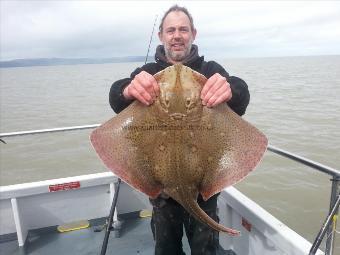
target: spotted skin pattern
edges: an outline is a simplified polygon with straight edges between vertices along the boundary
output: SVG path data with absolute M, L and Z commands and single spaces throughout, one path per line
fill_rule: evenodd
M 225 232 L 231 235 L 238 235 L 239 232 L 219 224 L 208 216 L 197 204 L 197 197 L 199 193 L 206 200 L 226 187 L 234 184 L 244 178 L 260 161 L 267 147 L 267 138 L 256 128 L 233 112 L 225 103 L 213 108 L 203 106 L 200 97 L 200 92 L 207 79 L 202 75 L 181 64 L 176 64 L 154 75 L 160 86 L 160 94 L 151 106 L 145 106 L 136 101 L 116 116 L 93 131 L 90 138 L 97 153 L 106 166 L 127 183 L 154 199 L 163 191 L 183 206 L 188 212 L 199 220 L 216 230 Z

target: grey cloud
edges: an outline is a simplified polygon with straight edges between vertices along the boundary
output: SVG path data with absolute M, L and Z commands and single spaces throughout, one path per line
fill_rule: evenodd
M 107 57 L 137 55 L 145 54 L 149 40 L 155 14 L 161 15 L 173 2 L 133 2 L 99 1 L 95 2 L 85 1 L 1 1 L 1 59 L 41 57 Z M 303 3 L 281 2 L 277 5 L 264 1 L 251 3 L 247 2 L 194 2 L 187 1 L 182 3 L 192 12 L 198 31 L 196 42 L 200 47 L 200 52 L 207 56 L 239 56 L 252 55 L 261 56 L 302 54 L 326 54 L 330 52 L 340 53 L 338 45 L 340 36 L 338 30 L 340 19 L 337 14 L 340 10 L 340 3 L 329 2 L 317 3 L 310 3 L 305 9 Z M 152 51 L 158 43 L 157 33 L 154 33 Z M 156 27 L 156 32 L 159 23 L 160 15 Z

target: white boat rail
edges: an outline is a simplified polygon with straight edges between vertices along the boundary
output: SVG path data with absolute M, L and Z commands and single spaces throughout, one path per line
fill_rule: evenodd
M 330 167 L 311 160 L 292 153 L 273 146 L 268 144 L 268 150 L 276 154 L 284 157 L 307 166 L 321 172 L 332 176 L 332 185 L 331 190 L 330 201 L 329 214 L 315 239 L 310 251 L 309 255 L 314 255 L 317 250 L 318 249 L 325 234 L 327 231 L 327 235 L 325 251 L 325 255 L 333 255 L 334 244 L 335 236 L 335 232 L 337 221 L 334 216 L 338 214 L 340 201 L 340 171 L 336 169 Z M 101 124 L 92 124 L 90 125 L 75 126 L 56 128 L 35 130 L 12 132 L 4 133 L 0 133 L 0 142 L 6 143 L 3 138 L 8 138 L 17 136 L 30 135 L 49 133 L 61 132 L 78 130 L 91 129 L 98 127 Z
M 15 136 L 32 135 L 37 134 L 52 133 L 57 132 L 72 131 L 77 130 L 90 129 L 98 127 L 101 124 L 94 124 L 90 125 L 74 126 L 57 128 L 43 129 L 36 130 L 22 131 L 14 132 L 0 133 L 0 139 L 4 142 L 3 138 L 13 137 Z

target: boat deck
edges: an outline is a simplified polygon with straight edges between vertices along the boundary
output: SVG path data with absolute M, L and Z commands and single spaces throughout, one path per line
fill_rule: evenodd
M 56 254 L 71 255 L 96 255 L 100 254 L 101 249 L 105 233 L 105 229 L 100 232 L 94 231 L 105 221 L 101 220 L 100 221 L 92 222 L 89 228 L 61 233 L 58 232 L 56 227 L 52 227 L 30 231 L 24 247 L 19 247 L 17 240 L 8 241 L 0 243 L 0 254 L 13 255 L 42 255 L 47 254 L 52 255 Z M 154 253 L 154 242 L 151 231 L 150 224 L 150 218 L 134 218 L 124 219 L 120 233 L 120 237 L 115 237 L 115 233 L 111 232 L 106 254 L 125 255 L 131 255 L 135 254 L 142 255 L 150 255 Z M 190 247 L 184 234 L 183 241 L 183 248 L 186 254 L 190 255 Z M 224 250 L 220 247 L 218 255 L 236 255 L 233 252 Z

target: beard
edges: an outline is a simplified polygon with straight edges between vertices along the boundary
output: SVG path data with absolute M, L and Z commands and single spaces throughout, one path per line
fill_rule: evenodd
M 183 62 L 188 55 L 189 57 L 189 55 L 191 51 L 192 46 L 192 42 L 193 41 L 189 42 L 187 46 L 185 47 L 184 51 L 173 51 L 171 50 L 171 46 L 168 45 L 164 45 L 165 55 L 168 60 L 171 60 L 175 62 Z

